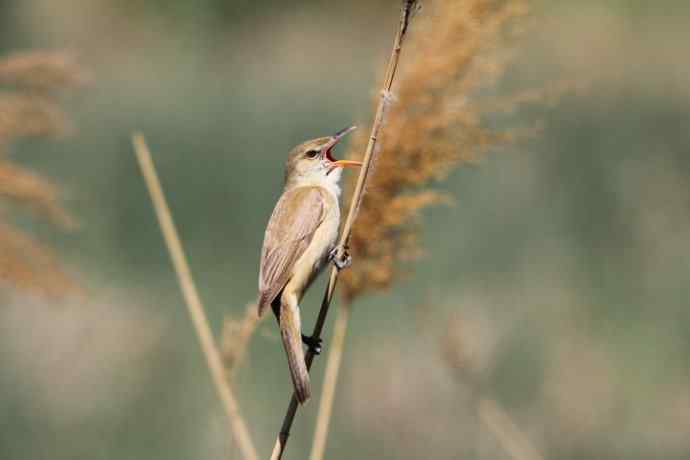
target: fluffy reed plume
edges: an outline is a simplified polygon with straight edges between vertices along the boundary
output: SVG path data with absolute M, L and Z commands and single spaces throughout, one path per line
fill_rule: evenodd
M 0 61 L 0 82 L 31 90 L 50 92 L 57 90 L 82 87 L 88 81 L 88 77 L 78 64 L 74 56 L 68 53 L 60 52 L 34 51 L 30 52 L 16 53 Z
M 0 60 L 0 281 L 7 282 L 18 287 L 49 295 L 61 295 L 75 290 L 75 285 L 60 267 L 50 249 L 10 223 L 8 208 L 31 211 L 35 217 L 46 219 L 56 227 L 64 230 L 74 226 L 74 221 L 63 207 L 59 188 L 49 180 L 14 163 L 8 158 L 12 143 L 23 138 L 34 137 L 57 138 L 70 132 L 70 125 L 58 99 L 60 90 L 81 86 L 86 80 L 83 72 L 71 57 L 62 53 L 31 52 L 12 55 Z
M 450 0 L 438 0 L 425 3 L 425 10 L 410 41 L 410 53 L 388 110 L 385 133 L 379 144 L 376 167 L 369 183 L 370 192 L 363 203 L 350 242 L 350 247 L 357 263 L 341 277 L 341 292 L 348 303 L 364 292 L 388 288 L 399 273 L 397 266 L 401 262 L 418 256 L 416 217 L 423 208 L 448 200 L 443 195 L 428 188 L 433 181 L 444 178 L 454 166 L 477 159 L 486 150 L 507 144 L 515 138 L 516 131 L 503 131 L 488 127 L 482 117 L 488 103 L 477 92 L 495 81 L 509 63 L 509 57 L 496 52 L 512 34 L 511 26 L 526 13 L 526 2 L 522 0 L 468 0 L 461 2 Z M 368 141 L 364 130 L 357 133 L 349 150 L 349 157 L 359 157 Z M 513 98 L 513 104 L 534 100 L 530 98 Z M 505 104 L 501 104 L 501 110 L 510 109 Z

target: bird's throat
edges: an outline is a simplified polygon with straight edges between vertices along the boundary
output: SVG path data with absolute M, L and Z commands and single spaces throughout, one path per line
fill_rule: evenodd
M 291 181 L 286 184 L 286 189 L 298 187 L 320 187 L 324 189 L 334 196 L 337 200 L 341 193 L 341 189 L 339 183 L 342 173 L 342 168 L 337 168 L 328 175 L 322 174 L 310 176 L 300 176 Z

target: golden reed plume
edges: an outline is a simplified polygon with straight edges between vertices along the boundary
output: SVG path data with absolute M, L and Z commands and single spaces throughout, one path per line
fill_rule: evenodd
M 0 281 L 24 289 L 48 295 L 61 295 L 75 290 L 76 286 L 60 267 L 50 249 L 10 223 L 10 210 L 24 210 L 32 212 L 35 217 L 46 219 L 58 228 L 68 229 L 74 226 L 74 221 L 63 207 L 59 188 L 49 180 L 14 163 L 9 158 L 11 144 L 18 140 L 30 137 L 41 137 L 56 138 L 69 133 L 71 129 L 66 115 L 60 106 L 58 98 L 61 90 L 82 85 L 86 80 L 83 73 L 71 56 L 62 53 L 32 52 L 16 54 L 0 59 Z
M 510 142 L 516 133 L 492 129 L 483 124 L 482 115 L 490 105 L 477 95 L 478 90 L 495 81 L 510 60 L 495 52 L 511 35 L 511 26 L 527 12 L 526 2 L 521 0 L 494 1 L 490 0 L 439 0 L 424 3 L 425 10 L 414 28 L 406 60 L 409 64 L 401 69 L 401 75 L 387 110 L 386 125 L 376 158 L 375 169 L 369 183 L 370 190 L 362 204 L 357 223 L 353 229 L 350 247 L 356 263 L 341 275 L 341 293 L 348 303 L 363 292 L 388 288 L 398 273 L 399 262 L 419 255 L 415 218 L 422 208 L 444 201 L 446 197 L 428 188 L 431 182 L 447 175 L 454 165 L 477 159 L 484 151 Z M 356 132 L 347 157 L 356 158 L 360 156 L 368 140 L 365 131 Z

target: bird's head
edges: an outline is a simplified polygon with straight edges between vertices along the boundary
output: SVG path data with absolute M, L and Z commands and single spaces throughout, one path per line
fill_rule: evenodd
M 356 167 L 361 166 L 361 162 L 346 160 L 338 160 L 333 157 L 332 150 L 337 143 L 347 134 L 357 128 L 353 126 L 344 129 L 331 136 L 319 138 L 307 141 L 293 148 L 289 154 L 285 174 L 286 185 L 309 184 L 337 183 L 341 176 L 342 168 L 347 167 Z

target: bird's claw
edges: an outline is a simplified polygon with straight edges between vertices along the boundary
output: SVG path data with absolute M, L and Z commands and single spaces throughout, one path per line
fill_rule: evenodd
M 316 338 L 312 336 L 307 336 L 302 333 L 302 339 L 303 343 L 307 345 L 308 349 L 316 355 L 320 355 L 322 348 L 321 349 L 322 339 L 320 338 Z
M 330 258 L 338 270 L 342 270 L 347 268 L 352 265 L 352 259 L 351 255 L 347 252 L 347 248 L 344 249 L 341 255 L 338 254 L 338 246 L 330 252 Z

